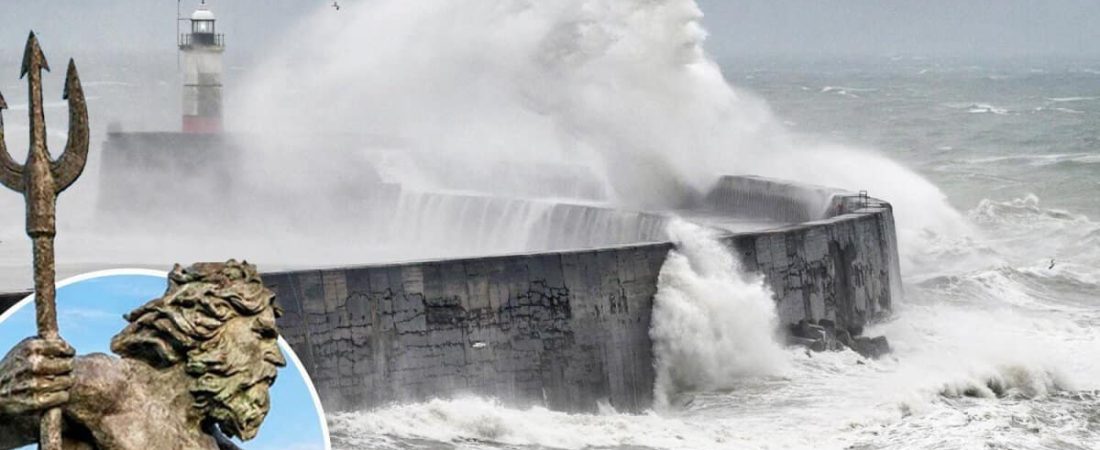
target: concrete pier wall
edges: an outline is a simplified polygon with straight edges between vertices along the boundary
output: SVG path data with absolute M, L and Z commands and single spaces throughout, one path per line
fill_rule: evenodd
M 279 322 L 282 334 L 303 360 L 328 410 L 372 408 L 390 403 L 467 394 L 487 395 L 516 406 L 541 405 L 557 410 L 592 411 L 601 400 L 622 411 L 639 411 L 651 406 L 654 376 L 651 341 L 648 334 L 659 272 L 672 243 L 651 243 L 584 250 L 263 274 L 285 312 Z M 894 220 L 889 203 L 837 190 L 754 177 L 725 177 L 707 196 L 703 206 L 714 212 L 801 221 L 797 225 L 771 230 L 727 235 L 721 239 L 742 259 L 746 270 L 763 273 L 774 292 L 782 322 L 829 319 L 842 327 L 856 329 L 886 313 L 901 291 Z M 0 295 L 1 312 L 26 294 Z
M 846 195 L 855 195 L 838 189 L 819 186 L 792 183 L 787 181 L 754 176 L 729 176 L 721 178 L 706 196 L 705 206 L 718 212 L 746 217 L 767 218 L 788 223 L 799 223 L 831 217 L 837 213 L 835 200 Z
M 265 282 L 274 288 L 285 313 L 279 324 L 282 335 L 290 342 L 310 372 L 328 409 L 351 409 L 465 393 L 489 394 L 511 404 L 542 404 L 561 410 L 590 410 L 604 397 L 620 408 L 636 410 L 650 405 L 651 391 L 638 386 L 652 386 L 653 374 L 648 328 L 651 303 L 656 290 L 656 276 L 670 247 L 670 243 L 589 251 L 431 262 L 427 263 L 264 275 Z
M 104 144 L 101 165 L 98 209 L 112 211 L 139 211 L 186 207 L 190 203 L 211 204 L 215 200 L 206 198 L 213 192 L 224 192 L 233 189 L 232 167 L 239 167 L 240 149 L 233 146 L 232 142 L 220 134 L 196 134 L 157 132 L 125 133 L 111 130 Z M 180 197 L 188 200 L 181 203 Z
M 401 401 L 414 401 L 465 394 L 489 395 L 516 406 L 537 404 L 560 410 L 591 411 L 601 400 L 622 411 L 638 411 L 651 406 L 654 375 L 649 326 L 658 273 L 672 244 L 659 243 L 601 249 L 268 274 L 264 276 L 285 311 L 279 326 L 310 372 L 326 407 L 336 410 L 368 408 Z M 781 229 L 729 235 L 723 239 L 742 259 L 747 270 L 762 272 L 776 294 L 779 313 L 783 322 L 828 319 L 853 330 L 889 311 L 891 302 L 901 292 L 892 211 L 888 203 L 839 191 L 754 177 L 725 177 L 707 197 L 710 209 L 741 213 L 751 207 L 751 214 L 772 218 L 813 220 Z

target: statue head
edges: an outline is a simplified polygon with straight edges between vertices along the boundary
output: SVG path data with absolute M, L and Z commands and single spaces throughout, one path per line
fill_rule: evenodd
M 111 350 L 120 356 L 139 360 L 159 369 L 182 368 L 191 381 L 188 388 L 194 399 L 193 407 L 205 417 L 206 425 L 217 424 L 224 434 L 246 440 L 254 438 L 269 409 L 269 389 L 276 379 L 277 368 L 286 366 L 286 362 L 277 344 L 276 318 L 281 314 L 274 302 L 274 293 L 264 286 L 254 266 L 231 260 L 225 263 L 199 263 L 186 268 L 176 265 L 169 275 L 167 293 L 126 315 L 129 325 L 111 341 Z

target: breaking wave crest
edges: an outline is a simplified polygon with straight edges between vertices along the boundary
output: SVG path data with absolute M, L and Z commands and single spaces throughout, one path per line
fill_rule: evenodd
M 1023 197 L 1006 201 L 982 200 L 977 207 L 968 212 L 967 216 L 1006 259 L 1006 263 L 1017 268 L 1037 267 L 1046 268 L 1045 262 L 1050 261 L 1051 268 L 1040 272 L 1047 275 L 1061 274 L 1068 270 L 1074 278 L 1095 282 L 1097 273 L 1096 267 L 1100 266 L 1100 246 L 1096 245 L 1100 231 L 1100 224 L 1086 216 L 1068 211 L 1047 207 L 1034 193 Z
M 999 224 L 1006 223 L 1020 225 L 1030 222 L 1045 221 L 1050 222 L 1054 221 L 1072 224 L 1084 224 L 1089 220 L 1086 216 L 1075 214 L 1062 210 L 1042 208 L 1038 195 L 1030 194 L 1024 197 L 1002 202 L 987 199 L 983 199 L 978 206 L 969 212 L 969 218 L 979 224 Z
M 966 397 L 1032 399 L 1053 394 L 1063 390 L 1063 382 L 1055 372 L 1049 370 L 1021 365 L 1005 365 L 989 368 L 968 378 L 956 380 L 944 384 L 940 391 L 941 395 L 950 398 Z
M 670 252 L 660 272 L 654 304 L 650 335 L 653 340 L 656 375 L 655 400 L 658 406 L 668 406 L 671 396 L 681 392 L 728 389 L 739 377 L 779 373 L 786 365 L 785 353 L 775 339 L 778 321 L 773 293 L 765 284 L 762 276 L 743 273 L 739 262 L 725 245 L 717 239 L 711 231 L 683 221 L 675 221 L 668 226 L 669 236 L 677 248 Z

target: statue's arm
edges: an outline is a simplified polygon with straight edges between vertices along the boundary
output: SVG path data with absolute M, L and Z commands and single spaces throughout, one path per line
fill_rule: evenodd
M 38 433 L 38 418 L 41 412 L 51 408 L 63 405 L 69 401 L 69 391 L 73 383 L 72 378 L 74 350 L 63 342 L 30 338 L 16 345 L 0 362 L 0 450 L 13 449 L 36 442 Z

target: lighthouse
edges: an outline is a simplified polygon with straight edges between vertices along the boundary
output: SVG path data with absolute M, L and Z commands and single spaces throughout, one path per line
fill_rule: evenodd
M 190 33 L 182 34 L 179 38 L 179 47 L 183 55 L 182 63 L 183 77 L 182 104 L 182 132 L 204 134 L 219 133 L 223 130 L 222 119 L 222 54 L 225 48 L 224 35 L 216 33 L 215 15 L 204 4 L 192 14 L 190 21 Z

